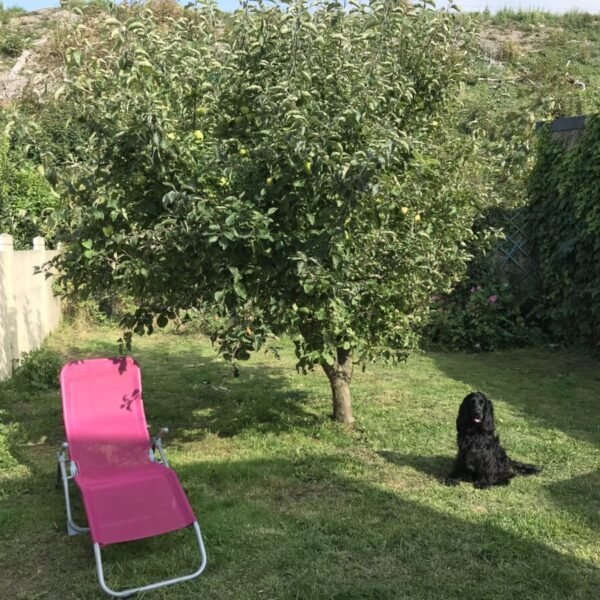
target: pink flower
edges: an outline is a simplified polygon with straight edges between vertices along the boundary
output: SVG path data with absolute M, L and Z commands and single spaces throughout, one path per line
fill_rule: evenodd
M 490 295 L 487 300 L 489 304 L 493 304 L 497 302 L 498 296 L 496 295 Z
M 477 285 L 475 288 L 475 286 L 470 289 L 470 293 L 472 294 L 481 291 L 482 288 L 481 285 Z

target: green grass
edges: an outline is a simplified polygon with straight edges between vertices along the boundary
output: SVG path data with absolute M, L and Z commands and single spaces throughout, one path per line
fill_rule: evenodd
M 357 426 L 350 432 L 328 420 L 329 390 L 323 374 L 297 375 L 290 344 L 284 344 L 281 361 L 261 353 L 244 366 L 239 379 L 220 379 L 226 371 L 201 336 L 163 333 L 135 341 L 134 354 L 142 367 L 146 413 L 154 429 L 167 424 L 173 432 L 167 441 L 169 456 L 200 518 L 209 556 L 207 571 L 199 580 L 152 594 L 154 598 L 270 599 L 447 598 L 595 598 L 600 588 L 599 412 L 600 405 L 598 361 L 579 354 L 540 349 L 483 355 L 449 354 L 414 355 L 403 367 L 372 367 L 356 375 L 353 390 Z M 54 488 L 55 452 L 63 436 L 58 391 L 32 391 L 19 382 L 0 384 L 0 555 L 1 559 L 0 598 L 100 598 L 89 539 L 66 537 L 63 498 Z M 514 479 L 509 487 L 481 491 L 464 484 L 450 489 L 438 481 L 449 470 L 454 452 L 454 421 L 460 400 L 470 389 L 483 389 L 494 399 L 499 431 L 511 456 L 545 466 L 540 477 Z M 115 586 L 138 584 L 191 569 L 196 561 L 192 535 L 186 531 L 155 539 L 106 548 L 108 582 Z M 49 346 L 66 358 L 115 354 L 117 332 L 106 328 L 89 331 L 66 327 L 50 339 Z
M 12 6 L 8 7 L 4 7 L 4 3 L 0 2 L 0 22 L 4 23 L 8 21 L 12 16 L 19 16 L 27 13 L 26 10 L 20 7 Z
M 568 11 L 562 14 L 558 14 L 541 10 L 503 9 L 497 11 L 493 14 L 488 11 L 476 13 L 470 13 L 472 17 L 482 22 L 491 24 L 502 27 L 511 27 L 527 29 L 537 26 L 550 26 L 567 27 L 573 29 L 587 28 L 600 20 L 598 15 L 577 10 Z

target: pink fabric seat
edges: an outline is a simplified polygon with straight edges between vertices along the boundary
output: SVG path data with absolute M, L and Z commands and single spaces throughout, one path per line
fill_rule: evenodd
M 69 363 L 61 370 L 61 384 L 64 422 L 71 460 L 76 463 L 77 471 L 74 479 L 81 491 L 93 542 L 103 545 L 134 540 L 166 533 L 191 525 L 196 519 L 176 474 L 168 467 L 150 460 L 150 441 L 143 407 L 140 369 L 132 358 L 116 359 L 94 359 Z
M 158 463 L 150 464 L 117 471 L 112 475 L 88 476 L 76 476 L 75 480 L 82 493 L 92 540 L 103 545 L 134 540 L 165 533 L 186 527 L 194 522 L 195 518 L 184 492 L 174 471 Z

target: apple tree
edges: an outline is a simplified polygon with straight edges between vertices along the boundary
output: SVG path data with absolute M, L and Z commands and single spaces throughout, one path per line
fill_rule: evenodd
M 66 180 L 67 206 L 60 221 L 66 248 L 59 260 L 65 292 L 81 296 L 101 290 L 130 296 L 137 308 L 123 321 L 129 332 L 148 333 L 190 308 L 215 315 L 213 339 L 228 360 L 245 359 L 274 335 L 293 334 L 300 370 L 321 366 L 331 386 L 334 419 L 352 424 L 350 385 L 354 365 L 380 359 L 401 361 L 416 344 L 433 294 L 448 290 L 461 274 L 467 258 L 465 246 L 478 202 L 477 191 L 463 175 L 473 150 L 470 140 L 458 134 L 454 121 L 471 41 L 464 20 L 451 12 L 433 10 L 428 1 L 414 4 L 401 0 L 372 0 L 345 8 L 339 3 L 294 1 L 275 8 L 248 3 L 224 21 L 212 4 L 199 5 L 175 18 L 161 19 L 148 7 L 120 9 L 104 23 L 104 35 L 93 38 L 73 31 L 62 98 L 91 132 L 85 148 L 69 168 Z

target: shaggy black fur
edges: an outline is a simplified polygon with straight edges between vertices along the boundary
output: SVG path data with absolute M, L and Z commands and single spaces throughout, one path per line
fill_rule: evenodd
M 495 485 L 507 485 L 516 474 L 529 475 L 540 473 L 541 469 L 533 465 L 518 462 L 509 458 L 500 443 L 499 437 L 495 432 L 493 403 L 481 392 L 474 392 L 467 395 L 461 404 L 456 422 L 458 451 L 452 470 L 445 483 L 449 485 L 455 485 L 462 481 L 472 482 L 476 488 L 485 488 Z

